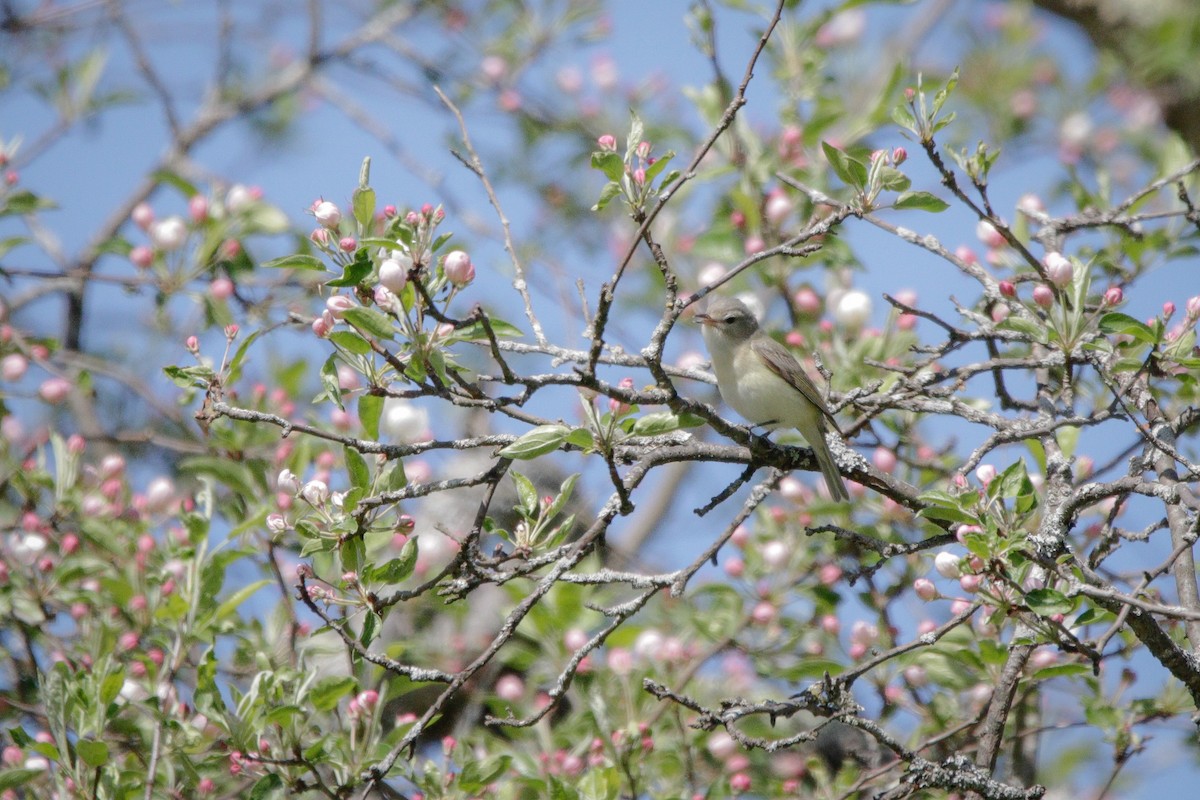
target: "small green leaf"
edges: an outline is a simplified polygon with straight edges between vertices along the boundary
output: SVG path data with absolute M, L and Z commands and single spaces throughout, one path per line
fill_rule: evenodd
M 532 481 L 519 472 L 513 470 L 509 472 L 517 492 L 520 505 L 519 510 L 527 517 L 536 516 L 539 503 L 538 492 Z
M 570 435 L 571 429 L 561 424 L 550 424 L 536 427 L 499 451 L 499 455 L 506 458 L 524 460 L 531 459 L 556 450 L 566 439 Z
M 1128 335 L 1139 341 L 1152 344 L 1156 343 L 1158 338 L 1150 327 L 1128 315 L 1118 312 L 1110 312 L 1100 318 L 1099 325 L 1101 332 L 1108 334 Z
M 602 210 L 616 197 L 621 194 L 621 186 L 616 182 L 610 181 L 604 186 L 598 199 L 591 209 L 593 211 L 598 211 Z
M 632 435 L 639 436 L 652 436 L 659 435 L 676 430 L 680 427 L 679 420 L 673 412 L 657 412 L 646 414 L 637 418 L 631 430 Z
M 369 439 L 378 440 L 379 436 L 378 424 L 383 404 L 384 398 L 378 395 L 365 394 L 358 398 L 358 416 L 364 432 Z
M 20 768 L 0 771 L 0 791 L 18 787 L 36 778 L 45 774 L 45 770 Z
M 281 268 L 296 269 L 308 271 L 326 271 L 323 262 L 315 256 L 299 253 L 295 253 L 265 262 L 261 266 L 265 268 Z
M 1044 588 L 1031 590 L 1025 594 L 1025 601 L 1031 610 L 1040 615 L 1047 616 L 1055 614 L 1066 614 L 1071 612 L 1074 607 L 1073 601 L 1057 590 Z
M 371 352 L 370 344 L 360 335 L 352 331 L 343 330 L 333 332 L 328 339 L 336 345 L 349 352 L 356 355 L 364 355 Z
M 841 150 L 828 143 L 823 141 L 822 148 L 831 167 L 839 178 L 848 185 L 860 191 L 864 189 L 868 178 L 868 172 L 866 166 L 860 161 L 850 156 Z
M 584 428 L 574 428 L 564 441 L 568 444 L 572 445 L 584 451 L 591 451 L 595 446 L 595 437 L 591 430 Z
M 371 479 L 370 470 L 363 456 L 356 450 L 348 446 L 344 446 L 344 459 L 352 487 L 366 489 L 370 486 Z
M 606 151 L 597 151 L 592 153 L 591 164 L 592 168 L 602 171 L 610 181 L 619 182 L 624 174 L 624 163 L 621 157 L 616 152 Z
M 353 192 L 352 199 L 353 214 L 362 231 L 370 230 L 374 217 L 376 201 L 376 192 L 368 186 L 358 188 Z
M 80 757 L 89 767 L 97 768 L 103 767 L 109 760 L 109 749 L 107 743 L 91 739 L 81 738 L 76 743 L 76 750 Z
M 178 386 L 185 389 L 206 387 L 214 374 L 211 368 L 197 366 L 189 367 L 168 366 L 164 368 L 164 373 Z
M 360 247 L 356 254 L 354 261 L 344 267 L 342 275 L 335 279 L 326 282 L 326 286 L 335 288 L 356 287 L 373 271 L 374 267 L 365 247 Z
M 239 589 L 222 602 L 215 612 L 214 620 L 221 621 L 232 615 L 238 607 L 258 591 L 272 582 L 268 579 L 262 579 Z
M 949 204 L 937 196 L 925 191 L 912 191 L 901 194 L 893 204 L 893 208 L 901 210 L 913 209 L 937 213 L 949 209 Z
M 277 773 L 269 773 L 258 780 L 252 788 L 248 796 L 248 800 L 266 800 L 270 795 L 283 786 L 282 779 Z
M 373 309 L 362 307 L 347 309 L 343 314 L 343 319 L 361 332 L 383 339 L 390 340 L 394 338 L 395 330 L 391 319 L 383 313 Z
M 412 573 L 418 557 L 418 548 L 416 536 L 407 540 L 397 557 L 379 565 L 370 568 L 367 572 L 367 581 L 387 584 L 399 584 L 406 580 Z
M 327 712 L 336 707 L 339 700 L 354 690 L 356 686 L 355 678 L 330 676 L 318 680 L 309 693 L 310 704 L 318 711 Z

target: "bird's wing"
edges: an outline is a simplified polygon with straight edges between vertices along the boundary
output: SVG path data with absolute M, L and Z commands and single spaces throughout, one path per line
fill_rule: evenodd
M 825 416 L 840 435 L 841 430 L 825 403 L 819 391 L 812 381 L 804 372 L 801 366 L 788 350 L 771 338 L 763 336 L 754 338 L 751 343 L 752 349 L 772 371 L 797 390 Z

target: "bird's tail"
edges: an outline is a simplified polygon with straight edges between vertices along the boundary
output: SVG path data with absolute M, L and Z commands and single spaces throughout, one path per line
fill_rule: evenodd
M 820 469 L 831 496 L 837 501 L 848 502 L 850 497 L 832 454 L 824 437 L 823 429 L 818 437 L 814 437 L 815 441 L 810 442 Z

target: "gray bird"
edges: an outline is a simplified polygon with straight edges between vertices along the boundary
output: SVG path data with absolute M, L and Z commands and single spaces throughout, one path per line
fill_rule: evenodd
M 840 431 L 818 390 L 789 351 L 761 330 L 755 317 L 743 302 L 731 298 L 713 297 L 703 312 L 694 317 L 703 325 L 703 335 L 710 354 L 720 393 L 725 402 L 753 425 L 770 428 L 795 427 L 811 446 L 832 498 L 842 501 L 850 499 L 825 438 L 828 424 Z

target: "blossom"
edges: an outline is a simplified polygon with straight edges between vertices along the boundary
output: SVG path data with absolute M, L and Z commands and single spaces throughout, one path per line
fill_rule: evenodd
M 340 210 L 337 205 L 329 201 L 320 201 L 313 208 L 313 214 L 319 224 L 325 228 L 330 229 L 336 229 L 340 222 L 342 217 Z
M 152 241 L 157 248 L 165 252 L 170 252 L 179 249 L 185 242 L 188 231 L 185 221 L 180 216 L 172 216 L 153 224 L 150 233 Z
M 855 289 L 846 292 L 838 301 L 833 316 L 840 325 L 849 330 L 854 331 L 860 330 L 870 318 L 872 310 L 872 304 L 868 295 L 860 290 Z
M 468 254 L 463 251 L 457 250 L 448 253 L 443 262 L 443 270 L 447 279 L 456 286 L 461 287 L 470 283 L 475 278 L 475 269 Z
M 400 262 L 391 258 L 382 261 L 379 267 L 379 283 L 393 293 L 398 294 L 404 289 L 407 283 L 407 270 Z
M 388 398 L 384 402 L 379 421 L 379 429 L 380 433 L 398 442 L 407 444 L 419 441 L 428 437 L 429 425 L 429 415 L 425 409 L 402 398 Z

